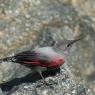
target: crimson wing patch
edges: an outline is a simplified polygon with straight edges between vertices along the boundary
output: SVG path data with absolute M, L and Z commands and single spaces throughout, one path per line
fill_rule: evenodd
M 47 56 L 43 55 L 44 54 L 37 53 L 34 51 L 25 51 L 20 53 L 19 53 L 14 56 L 16 64 L 17 63 L 19 63 L 25 65 L 25 64 L 28 65 L 28 64 L 31 65 L 35 65 L 33 66 L 43 64 L 47 63 L 47 58 L 48 60 Z

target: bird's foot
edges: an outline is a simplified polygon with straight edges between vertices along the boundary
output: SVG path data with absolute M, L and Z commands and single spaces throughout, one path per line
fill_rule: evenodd
M 44 80 L 43 84 L 51 88 L 51 89 L 55 89 L 54 88 L 52 83 L 49 83 L 45 81 Z
M 51 83 L 49 83 L 45 81 L 42 82 L 36 85 L 36 88 L 43 86 L 46 86 L 52 89 L 54 89 L 53 84 Z
M 56 85 L 58 84 L 54 81 L 53 81 L 50 83 L 44 80 L 41 82 L 39 83 L 41 84 L 37 84 L 36 87 L 46 86 L 53 90 L 54 90 L 54 85 Z

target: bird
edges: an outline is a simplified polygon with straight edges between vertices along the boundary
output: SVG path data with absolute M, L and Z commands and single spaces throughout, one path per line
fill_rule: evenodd
M 83 38 L 84 37 L 81 37 L 73 40 L 71 40 L 61 41 L 57 43 L 57 44 L 53 46 L 49 46 L 36 48 L 32 50 L 28 50 L 21 52 L 17 53 L 12 56 L 7 57 L 0 59 L 0 63 L 5 62 L 11 62 L 20 64 L 26 66 L 28 68 L 29 68 L 35 72 L 38 72 L 40 76 L 43 80 L 46 85 L 48 83 L 46 82 L 44 76 L 43 78 L 42 72 L 47 71 L 53 70 L 57 68 L 61 68 L 59 67 L 66 62 L 65 61 L 63 54 L 60 52 L 63 52 L 67 49 L 69 48 L 75 43 Z

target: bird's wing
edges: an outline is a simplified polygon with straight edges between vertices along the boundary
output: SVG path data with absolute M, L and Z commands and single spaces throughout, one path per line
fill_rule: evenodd
M 15 62 L 18 63 L 25 64 L 36 65 L 40 65 L 42 63 L 46 63 L 47 59 L 47 58 L 48 57 L 43 54 L 38 53 L 34 51 L 26 51 L 19 53 L 14 56 Z

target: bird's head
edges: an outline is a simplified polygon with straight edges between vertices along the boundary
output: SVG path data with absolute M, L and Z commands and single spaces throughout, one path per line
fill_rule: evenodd
M 84 37 L 85 36 L 81 36 L 73 40 L 67 40 L 61 41 L 56 44 L 54 48 L 60 50 L 64 51 L 69 49 L 69 47 L 70 49 L 72 45 L 80 40 L 82 40 Z

